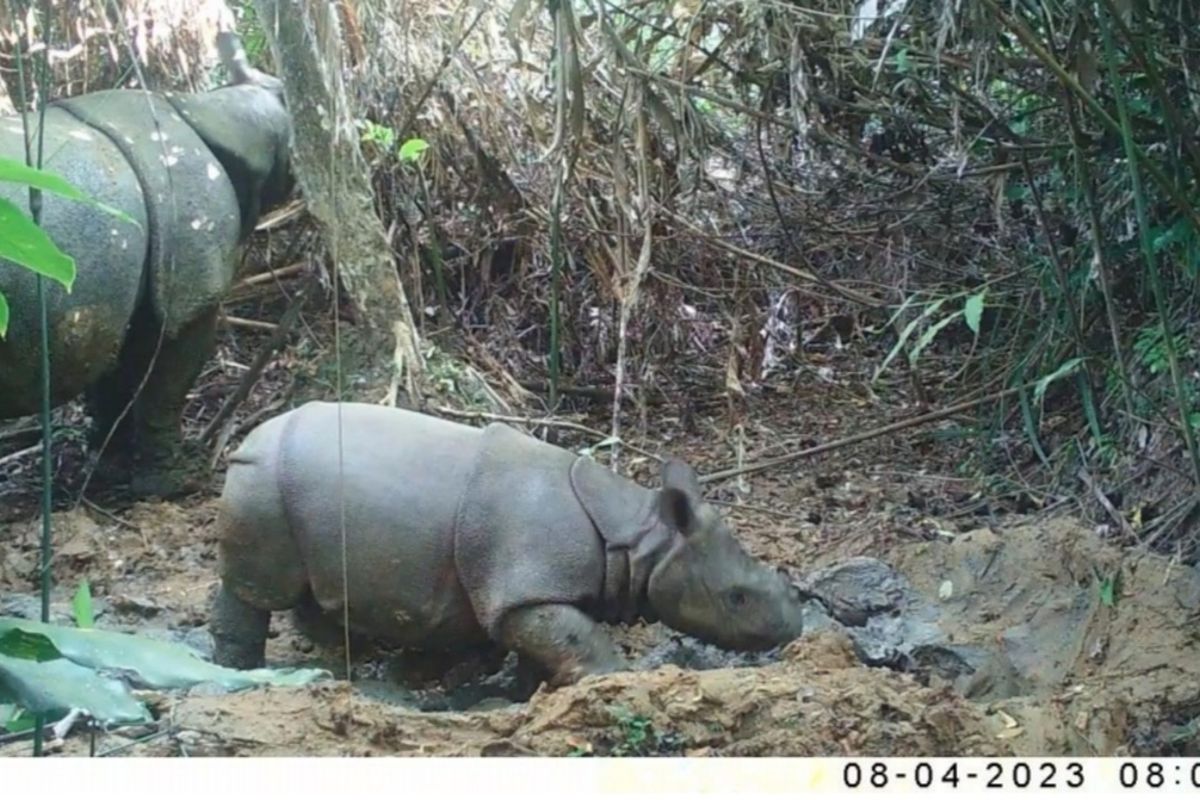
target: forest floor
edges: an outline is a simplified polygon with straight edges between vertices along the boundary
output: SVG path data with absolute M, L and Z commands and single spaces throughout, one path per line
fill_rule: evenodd
M 867 555 L 894 567 L 935 608 L 949 642 L 988 647 L 1004 656 L 1004 670 L 982 670 L 969 689 L 932 671 L 917 673 L 862 665 L 845 634 L 827 631 L 806 635 L 765 661 L 679 665 L 666 658 L 654 669 L 593 678 L 564 689 L 541 688 L 525 702 L 481 694 L 462 667 L 405 666 L 396 654 L 355 653 L 354 681 L 332 680 L 300 688 L 164 694 L 152 698 L 157 728 L 103 733 L 94 747 L 126 756 L 265 755 L 1010 755 L 1198 754 L 1200 707 L 1200 575 L 1195 568 L 1108 542 L 1105 531 L 1071 516 L 1063 507 L 1018 515 L 986 499 L 974 478 L 959 474 L 933 428 L 880 438 L 766 471 L 708 484 L 705 491 L 728 512 L 739 537 L 753 554 L 800 573 Z M 103 498 L 55 513 L 55 615 L 69 620 L 70 599 L 82 578 L 90 581 L 100 627 L 159 632 L 206 649 L 208 605 L 216 580 L 215 513 L 221 478 L 217 472 L 208 491 L 180 502 L 123 503 Z M 789 389 L 748 398 L 742 437 L 730 437 L 723 404 L 700 405 L 692 416 L 666 405 L 651 409 L 651 429 L 625 431 L 635 445 L 688 458 L 702 474 L 791 452 L 867 429 L 914 412 L 885 408 L 860 386 L 849 352 L 813 356 Z M 0 485 L 0 615 L 36 614 L 37 517 L 30 470 Z M 344 654 L 304 639 L 287 614 L 275 614 L 268 646 L 268 666 L 323 665 L 342 675 Z M 612 631 L 631 654 L 685 648 L 680 637 L 659 625 L 640 624 Z M 658 479 L 652 462 L 626 450 L 622 470 L 648 485 Z M 93 742 L 79 734 L 59 745 L 60 754 L 86 754 Z M 28 740 L 0 746 L 0 755 L 28 754 Z M 609 409 L 597 407 L 589 424 L 604 431 Z

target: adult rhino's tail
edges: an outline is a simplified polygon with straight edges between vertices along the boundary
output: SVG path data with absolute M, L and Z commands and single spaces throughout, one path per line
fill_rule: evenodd
M 302 600 L 308 587 L 308 579 L 300 549 L 292 534 L 279 481 L 279 466 L 281 449 L 295 416 L 294 412 L 276 417 L 256 428 L 231 457 L 220 502 L 217 520 L 221 577 L 224 587 L 255 608 L 276 611 L 292 608 Z

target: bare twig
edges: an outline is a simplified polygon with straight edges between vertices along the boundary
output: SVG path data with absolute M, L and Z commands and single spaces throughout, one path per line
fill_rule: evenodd
M 1081 466 L 1077 472 L 1078 477 L 1087 486 L 1094 496 L 1110 517 L 1118 526 L 1126 538 L 1132 541 L 1140 543 L 1140 538 L 1121 514 L 1115 508 L 1102 491 L 1086 468 Z
M 677 222 L 699 235 L 715 246 L 739 257 L 765 265 L 804 281 L 826 287 L 843 298 L 868 307 L 880 307 L 884 304 L 876 299 L 822 278 L 809 271 L 793 267 L 766 256 L 736 246 L 719 237 L 710 235 L 690 220 L 668 208 L 660 206 L 660 210 Z
M 86 506 L 93 511 L 103 516 L 113 522 L 134 532 L 141 533 L 141 529 L 137 526 L 119 517 L 90 500 L 86 498 L 81 498 L 82 504 Z
M 233 394 L 226 401 L 201 434 L 201 441 L 209 441 L 227 417 L 231 415 L 247 396 L 271 357 L 283 343 L 300 315 L 300 311 L 313 284 L 311 281 L 296 293 L 272 335 L 258 353 Z
M 574 422 L 547 417 L 539 418 L 493 414 L 485 412 L 467 411 L 433 405 L 430 410 L 440 414 L 468 420 L 513 423 L 536 427 L 541 426 L 573 430 L 593 436 L 602 440 L 608 437 L 605 433 L 590 427 Z M 640 454 L 661 462 L 662 457 L 627 442 L 623 442 L 624 446 Z
M 739 502 L 710 499 L 706 501 L 714 505 L 723 506 L 735 510 L 751 512 L 794 521 L 804 521 L 804 517 L 799 514 L 787 512 L 756 505 Z
M 255 286 L 275 280 L 287 278 L 303 272 L 308 264 L 304 262 L 300 262 L 277 269 L 268 269 L 267 271 L 250 276 L 235 286 L 232 291 L 235 292 L 239 289 L 247 287 Z
M 37 452 L 41 447 L 40 443 L 14 452 L 0 458 L 0 466 L 20 459 L 27 455 Z
M 705 483 L 767 470 L 809 457 L 863 442 L 905 429 L 916 427 L 947 418 L 961 412 L 1035 386 L 1036 381 L 1020 386 L 1011 388 L 959 403 L 913 418 L 886 425 L 858 434 L 744 467 L 729 469 L 699 477 L 700 482 Z
M 257 330 L 274 331 L 278 328 L 277 324 L 226 315 L 223 312 L 220 316 L 220 321 L 228 326 L 249 328 Z

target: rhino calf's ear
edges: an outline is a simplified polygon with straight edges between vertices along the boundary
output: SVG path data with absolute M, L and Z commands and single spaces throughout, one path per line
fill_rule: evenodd
M 678 531 L 685 536 L 695 533 L 698 527 L 697 509 L 688 493 L 676 487 L 664 486 L 659 495 L 659 515 L 663 522 L 670 528 Z
M 699 506 L 702 501 L 702 492 L 695 472 L 688 464 L 676 459 L 669 459 L 664 462 L 662 473 L 663 485 L 659 498 L 660 519 L 671 528 L 679 531 L 686 536 L 693 534 L 700 528 L 698 517 Z
M 698 503 L 702 497 L 702 491 L 695 471 L 686 463 L 677 459 L 669 459 L 663 464 L 662 477 L 664 488 L 673 488 L 684 492 L 689 495 L 693 502 Z

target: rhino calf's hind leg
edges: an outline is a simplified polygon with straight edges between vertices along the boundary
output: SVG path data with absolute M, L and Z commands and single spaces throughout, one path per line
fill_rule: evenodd
M 214 641 L 213 659 L 216 664 L 237 669 L 253 669 L 262 667 L 265 662 L 265 647 L 270 621 L 270 611 L 257 608 L 243 601 L 222 584 L 219 590 L 210 614 L 209 629 Z
M 502 644 L 517 653 L 520 659 L 534 662 L 550 674 L 549 682 L 555 686 L 568 685 L 586 676 L 626 670 L 628 666 L 611 639 L 600 626 L 583 612 L 570 605 L 548 604 L 517 609 L 507 615 L 501 625 L 500 636 Z

